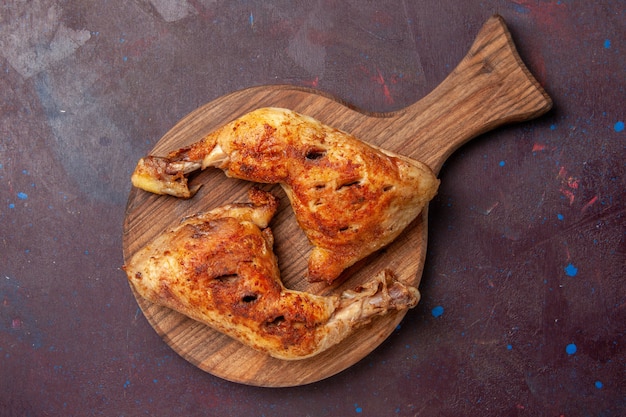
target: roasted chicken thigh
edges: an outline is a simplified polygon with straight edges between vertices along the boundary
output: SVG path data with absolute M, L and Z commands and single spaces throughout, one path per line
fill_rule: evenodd
M 230 336 L 255 349 L 280 359 L 293 360 L 311 357 L 342 341 L 355 329 L 390 311 L 411 308 L 417 304 L 420 296 L 417 289 L 395 280 L 391 272 L 385 270 L 361 287 L 335 296 L 322 296 L 286 289 L 281 282 L 279 268 L 273 250 L 273 237 L 268 225 L 278 206 L 278 200 L 269 193 L 254 189 L 250 193 L 251 203 L 231 204 L 184 219 L 180 224 L 158 236 L 133 256 L 124 267 L 130 283 L 140 296 L 152 302 L 172 309 Z
M 419 214 L 436 193 L 439 182 L 429 167 L 418 161 L 367 144 L 347 133 L 325 125 L 310 117 L 282 108 L 261 108 L 239 118 L 209 134 L 203 139 L 187 147 L 169 153 L 166 157 L 148 156 L 139 161 L 132 177 L 135 186 L 154 193 L 189 198 L 198 190 L 198 185 L 189 188 L 187 175 L 193 171 L 213 166 L 224 170 L 227 176 L 261 183 L 278 183 L 283 187 L 292 205 L 296 219 L 313 246 L 308 265 L 308 277 L 310 281 L 333 282 L 343 270 L 393 241 Z

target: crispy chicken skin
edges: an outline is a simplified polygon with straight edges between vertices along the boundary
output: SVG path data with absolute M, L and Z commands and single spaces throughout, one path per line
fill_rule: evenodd
M 158 236 L 145 247 L 136 253 L 124 267 L 130 283 L 141 296 L 154 303 L 170 308 L 226 334 L 255 349 L 280 359 L 295 360 L 313 356 L 342 341 L 355 329 L 392 310 L 400 310 L 414 307 L 419 299 L 418 290 L 395 280 L 389 271 L 384 271 L 365 285 L 353 291 L 347 291 L 337 296 L 322 296 L 286 289 L 282 284 L 276 258 L 272 250 L 273 238 L 268 225 L 278 206 L 278 200 L 270 194 L 253 188 L 250 193 L 251 203 L 232 204 L 184 219 L 180 224 Z
M 165 157 L 148 156 L 139 161 L 132 177 L 134 186 L 155 193 L 190 198 L 200 186 L 189 188 L 187 176 L 190 172 L 212 166 L 224 170 L 227 176 L 261 183 L 279 183 L 289 198 L 297 220 L 313 247 L 309 260 L 308 280 L 332 283 L 343 270 L 393 241 L 419 214 L 436 193 L 439 182 L 429 167 L 418 161 L 366 144 L 348 133 L 329 127 L 310 117 L 282 108 L 261 108 L 245 115 L 218 129 L 192 145 L 172 152 Z

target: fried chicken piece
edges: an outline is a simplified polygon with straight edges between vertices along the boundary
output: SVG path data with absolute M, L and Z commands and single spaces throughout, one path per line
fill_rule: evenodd
M 255 349 L 280 359 L 295 360 L 313 356 L 342 341 L 355 329 L 392 310 L 400 310 L 414 307 L 419 299 L 419 290 L 395 280 L 389 271 L 384 271 L 365 285 L 353 291 L 346 291 L 337 296 L 322 296 L 286 289 L 282 284 L 276 258 L 272 250 L 273 238 L 268 225 L 278 206 L 278 200 L 270 194 L 258 189 L 250 192 L 251 203 L 228 205 L 184 219 L 179 225 L 165 232 L 135 254 L 124 267 L 131 284 L 140 295 L 151 302 L 170 308 L 230 336 Z
M 366 144 L 348 133 L 329 127 L 310 117 L 281 108 L 262 108 L 247 114 L 222 127 L 190 146 L 172 152 L 165 157 L 148 156 L 140 160 L 132 176 L 134 186 L 155 193 L 190 198 L 200 186 L 189 188 L 187 175 L 196 170 L 214 166 L 224 170 L 227 176 L 261 183 L 280 183 L 291 202 L 296 219 L 313 246 L 308 265 L 308 280 L 332 283 L 344 269 L 392 242 L 419 214 L 436 193 L 439 182 L 430 168 L 421 162 Z

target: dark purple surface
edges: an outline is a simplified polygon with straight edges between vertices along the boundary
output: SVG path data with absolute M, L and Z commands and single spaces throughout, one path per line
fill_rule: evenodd
M 309 2 L 162 0 L 89 2 L 85 1 L 6 1 L 0 8 L 0 369 L 0 416 L 142 416 L 626 416 L 626 287 L 625 188 L 626 7 L 623 1 L 390 1 L 368 2 L 325 0 Z M 177 356 L 153 331 L 138 308 L 122 271 L 121 231 L 133 165 L 175 123 L 193 109 L 224 94 L 250 86 L 281 83 L 314 87 L 368 111 L 391 111 L 414 103 L 438 85 L 464 56 L 480 27 L 495 12 L 505 17 L 523 59 L 555 100 L 555 109 L 538 120 L 499 129 L 471 141 L 452 156 L 441 171 L 441 191 L 430 206 L 429 248 L 422 286 L 423 300 L 384 344 L 358 364 L 335 377 L 300 388 L 266 389 L 233 384 L 204 373 Z

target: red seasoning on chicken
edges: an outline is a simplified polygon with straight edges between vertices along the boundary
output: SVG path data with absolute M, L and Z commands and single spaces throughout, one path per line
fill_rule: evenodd
M 200 186 L 189 188 L 187 174 L 208 167 L 219 167 L 227 176 L 261 183 L 277 183 L 282 186 L 291 202 L 297 221 L 313 246 L 308 265 L 308 280 L 333 282 L 344 269 L 392 242 L 419 214 L 436 193 L 439 182 L 429 167 L 420 162 L 365 143 L 347 133 L 325 125 L 313 118 L 280 108 L 261 108 L 237 119 L 209 134 L 204 139 L 185 148 L 174 151 L 165 157 L 147 156 L 139 161 L 131 180 L 135 186 L 154 193 L 190 198 Z
M 384 271 L 364 285 L 353 291 L 345 291 L 341 295 L 323 296 L 286 289 L 282 284 L 276 258 L 272 250 L 273 237 L 268 225 L 278 206 L 278 200 L 269 193 L 254 189 L 249 193 L 252 203 L 228 205 L 184 219 L 179 225 L 163 233 L 134 255 L 124 267 L 130 282 L 140 296 L 156 304 L 170 308 L 226 334 L 255 349 L 280 359 L 295 360 L 311 357 L 342 341 L 357 328 L 390 311 L 407 309 L 416 305 L 419 299 L 419 290 L 395 280 L 389 271 Z

